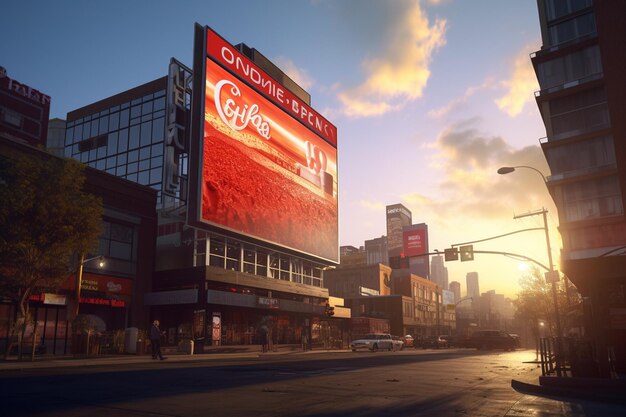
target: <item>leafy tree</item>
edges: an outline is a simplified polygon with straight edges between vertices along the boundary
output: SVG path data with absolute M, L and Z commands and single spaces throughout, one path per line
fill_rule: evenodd
M 552 284 L 547 282 L 542 271 L 537 268 L 532 268 L 530 275 L 523 276 L 520 280 L 520 285 L 521 289 L 515 302 L 516 310 L 516 318 L 520 320 L 531 329 L 535 337 L 539 337 L 539 321 L 545 322 L 547 330 L 546 334 L 557 335 L 555 318 L 554 297 L 552 290 Z M 568 307 L 568 303 L 565 292 L 561 285 L 557 285 L 557 301 L 559 309 L 560 322 L 563 334 L 567 334 L 570 325 L 567 319 Z M 578 304 L 578 298 L 576 295 L 574 302 Z
M 18 333 L 20 355 L 21 341 L 27 326 L 31 321 L 29 303 L 31 295 L 42 290 L 58 288 L 77 268 L 75 254 L 85 253 L 96 246 L 102 225 L 102 203 L 100 198 L 85 192 L 83 188 L 85 182 L 84 167 L 77 161 L 48 156 L 38 157 L 21 156 L 15 159 L 0 159 L 0 294 L 14 301 L 19 308 L 17 321 L 12 328 L 12 334 Z

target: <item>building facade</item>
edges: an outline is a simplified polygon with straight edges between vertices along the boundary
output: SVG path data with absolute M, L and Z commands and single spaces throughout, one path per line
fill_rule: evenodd
M 461 284 L 457 281 L 453 281 L 449 283 L 449 288 L 454 294 L 454 299 L 455 303 L 459 301 L 461 298 Z
M 336 128 L 320 116 L 318 121 L 333 134 L 334 143 L 327 142 L 315 128 L 289 114 L 252 80 L 244 77 L 251 72 L 264 78 L 264 86 L 271 82 L 273 89 L 295 101 L 312 116 L 317 114 L 310 106 L 310 96 L 259 52 L 242 44 L 233 46 L 209 29 L 196 27 L 194 70 L 172 59 L 166 76 L 68 113 L 65 154 L 100 170 L 154 189 L 158 193 L 159 225 L 157 234 L 155 271 L 151 289 L 145 296 L 145 303 L 151 306 L 151 318 L 158 318 L 167 333 L 166 342 L 172 346 L 193 339 L 198 352 L 209 346 L 259 343 L 262 331 L 269 332 L 271 341 L 278 344 L 300 343 L 303 339 L 317 344 L 347 317 L 328 316 L 329 294 L 323 283 L 323 271 L 340 260 L 335 227 L 330 221 L 324 243 L 309 249 L 311 239 L 304 239 L 309 223 L 277 211 L 282 200 L 283 213 L 296 205 L 284 200 L 306 194 L 309 198 L 307 207 L 319 214 L 324 203 L 328 219 L 332 218 L 337 192 L 336 175 L 329 174 L 336 164 Z M 259 111 L 271 113 L 271 121 L 265 130 L 252 126 L 231 126 L 218 99 L 212 104 L 218 109 L 210 111 L 204 105 L 216 96 L 207 94 L 206 85 L 225 84 L 238 87 L 259 102 Z M 278 197 L 278 189 L 265 186 L 251 188 L 228 177 L 226 171 L 235 158 L 255 182 L 282 183 L 292 191 Z M 295 129 L 312 139 L 296 149 L 268 149 L 285 129 Z M 252 214 L 272 200 L 275 224 L 268 213 Z M 204 217 L 218 202 L 229 201 L 228 210 L 217 209 L 207 221 Z M 238 65 L 245 65 L 247 72 L 237 73 L 237 66 L 227 67 L 236 55 Z M 209 154 L 199 143 L 218 139 Z M 216 78 L 214 83 L 197 81 L 191 89 L 192 71 L 196 80 Z M 246 232 L 238 225 L 256 216 Z M 254 205 L 235 207 L 233 202 L 244 202 L 256 200 Z M 199 159 L 210 156 L 217 159 L 203 165 Z M 275 136 L 270 143 L 266 138 L 273 125 Z M 257 197 L 239 196 L 255 190 L 259 190 Z M 281 226 L 285 234 L 272 234 Z M 325 251 L 322 256 L 313 250 L 318 248 Z M 206 209 L 195 211 L 202 203 Z M 306 147 L 306 155 L 298 155 Z M 219 44 L 219 51 L 210 49 Z M 288 234 L 289 242 L 282 240 Z
M 444 266 L 444 257 L 441 255 L 436 255 L 431 257 L 430 279 L 436 283 L 444 289 L 448 290 L 448 272 L 447 267 Z
M 0 132 L 4 137 L 30 145 L 45 147 L 50 106 L 50 96 L 43 93 L 10 77 L 6 69 L 0 66 Z
M 626 290 L 626 220 L 624 213 L 626 186 L 626 121 L 623 115 L 626 110 L 626 83 L 623 76 L 626 70 L 626 50 L 622 42 L 626 35 L 626 3 L 606 0 L 539 0 L 538 5 L 543 46 L 531 56 L 540 88 L 534 95 L 546 128 L 546 136 L 540 142 L 552 174 L 547 180 L 547 185 L 557 207 L 562 238 L 561 269 L 574 284 L 583 297 L 585 311 L 587 336 L 594 342 L 601 375 L 609 375 L 609 356 L 615 354 L 615 365 L 622 370 L 626 369 Z
M 149 310 L 144 303 L 144 293 L 150 290 L 154 260 L 154 246 L 157 222 L 156 207 L 156 191 L 87 167 L 86 172 L 85 191 L 102 198 L 104 210 L 102 222 L 102 233 L 99 239 L 98 249 L 87 257 L 104 256 L 104 265 L 100 268 L 95 261 L 84 263 L 80 293 L 80 314 L 88 319 L 89 323 L 102 338 L 103 348 L 120 349 L 119 345 L 113 346 L 113 339 L 116 332 L 123 332 L 126 327 L 143 327 L 148 319 Z M 31 310 L 36 322 L 40 348 L 44 347 L 46 353 L 65 354 L 77 349 L 71 347 L 72 323 L 71 316 L 74 310 L 77 277 L 74 273 L 59 288 L 36 294 L 31 297 Z M 21 155 L 37 160 L 56 157 L 32 146 L 19 143 L 0 134 L 0 157 L 11 158 Z M 14 320 L 17 313 L 14 304 L 0 304 L 0 317 L 3 324 L 0 328 L 0 342 L 6 346 L 10 343 L 8 324 Z

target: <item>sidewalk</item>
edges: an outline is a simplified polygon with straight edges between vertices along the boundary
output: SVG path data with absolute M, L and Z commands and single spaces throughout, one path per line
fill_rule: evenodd
M 83 355 L 48 355 L 36 356 L 34 362 L 27 359 L 18 361 L 16 356 L 11 356 L 6 360 L 0 360 L 0 374 L 5 371 L 28 369 L 37 369 L 110 365 L 117 365 L 147 363 L 153 362 L 151 355 L 147 353 L 142 355 L 134 354 L 102 355 L 87 356 Z M 163 353 L 168 362 L 184 362 L 249 358 L 253 359 L 268 358 L 284 355 L 302 355 L 326 352 L 347 352 L 348 350 L 317 349 L 304 351 L 300 349 L 295 349 L 294 345 L 280 345 L 271 351 L 263 353 L 259 347 L 253 346 L 239 346 L 217 347 L 206 349 L 204 353 L 192 354 L 169 351 L 163 348 Z

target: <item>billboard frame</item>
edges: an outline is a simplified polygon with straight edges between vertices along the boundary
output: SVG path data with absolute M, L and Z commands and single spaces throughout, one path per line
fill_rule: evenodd
M 264 75 L 280 85 L 277 81 L 272 78 L 218 34 L 209 27 L 196 23 L 194 30 L 193 75 L 193 92 L 191 104 L 191 118 L 189 149 L 188 191 L 187 212 L 187 222 L 190 226 L 214 232 L 220 235 L 237 239 L 255 245 L 297 256 L 319 263 L 335 265 L 339 265 L 339 222 L 338 187 L 335 188 L 335 199 L 337 251 L 334 259 L 293 247 L 267 239 L 262 236 L 254 235 L 203 219 L 202 208 L 203 171 L 204 151 L 205 147 L 204 138 L 205 124 L 204 120 L 206 110 L 205 105 L 207 66 L 209 60 L 214 63 L 257 94 L 270 102 L 282 114 L 294 120 L 314 136 L 335 149 L 335 165 L 337 162 L 336 127 L 326 120 L 334 129 L 335 142 L 331 141 L 309 126 L 282 105 L 223 64 L 208 52 L 208 44 L 209 33 L 243 56 L 253 66 Z M 338 185 L 338 167 L 335 178 Z M 285 86 L 280 86 L 287 91 Z

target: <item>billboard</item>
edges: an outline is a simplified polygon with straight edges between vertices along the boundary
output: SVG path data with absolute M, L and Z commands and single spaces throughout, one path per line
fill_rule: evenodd
M 404 255 L 410 257 L 427 254 L 428 252 L 427 229 L 423 228 L 418 229 L 406 228 L 403 231 L 403 241 Z
M 208 28 L 199 28 L 205 32 L 200 39 L 196 33 L 196 43 L 201 39 L 205 45 L 200 49 L 197 44 L 194 65 L 194 79 L 202 94 L 195 94 L 193 112 L 202 118 L 194 117 L 192 129 L 192 165 L 190 174 L 190 196 L 196 197 L 191 220 L 322 259 L 335 262 L 339 260 L 336 128 L 313 110 L 266 74 L 246 57 Z

